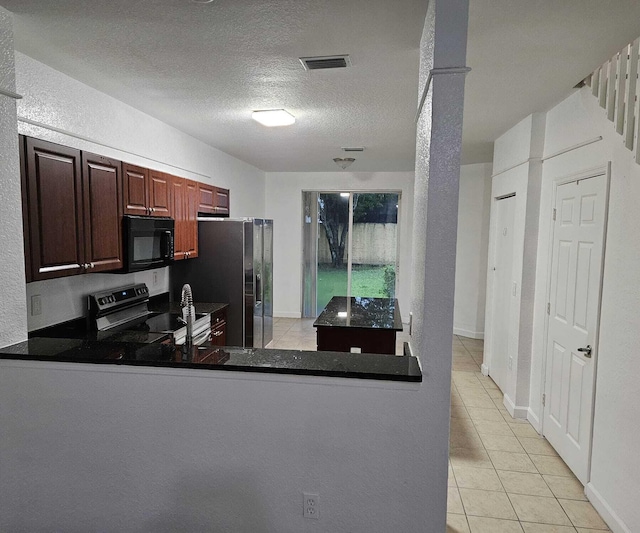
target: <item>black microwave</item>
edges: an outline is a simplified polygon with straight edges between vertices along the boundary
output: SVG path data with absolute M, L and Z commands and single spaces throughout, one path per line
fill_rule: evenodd
M 134 272 L 167 266 L 173 262 L 174 256 L 174 220 L 171 218 L 124 215 L 123 223 L 125 259 L 123 272 Z

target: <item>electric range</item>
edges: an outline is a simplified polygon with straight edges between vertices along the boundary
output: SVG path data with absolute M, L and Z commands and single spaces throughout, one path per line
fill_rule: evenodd
M 89 320 L 89 325 L 96 333 L 96 339 L 113 341 L 132 342 L 133 337 L 147 339 L 143 342 L 158 342 L 170 335 L 174 344 L 179 345 L 184 344 L 186 337 L 186 326 L 178 313 L 158 313 L 149 311 L 148 307 L 149 297 L 149 292 L 145 283 L 124 286 L 93 294 L 88 296 Z M 193 328 L 193 344 L 198 345 L 210 339 L 211 333 L 211 315 L 207 313 L 196 313 Z

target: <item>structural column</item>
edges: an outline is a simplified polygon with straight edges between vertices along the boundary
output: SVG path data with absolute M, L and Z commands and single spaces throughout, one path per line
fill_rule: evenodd
M 18 144 L 14 50 L 12 15 L 0 6 L 0 199 L 2 203 L 0 210 L 0 244 L 2 251 L 0 258 L 0 268 L 3 284 L 3 296 L 0 302 L 0 347 L 24 340 L 27 336 L 27 328 L 22 215 Z
M 423 387 L 425 415 L 428 419 L 424 444 L 424 457 L 429 457 L 429 483 L 425 495 L 425 531 L 441 532 L 446 529 L 446 505 L 451 373 L 451 347 L 452 339 L 460 159 L 465 73 L 468 0 L 431 0 L 429 4 L 421 45 L 420 88 L 421 103 L 417 123 L 416 165 L 414 217 L 412 295 L 412 321 L 411 344 L 414 354 L 420 358 L 424 376 Z

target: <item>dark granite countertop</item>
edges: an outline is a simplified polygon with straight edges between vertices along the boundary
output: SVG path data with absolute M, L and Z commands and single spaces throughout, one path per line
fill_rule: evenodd
M 376 328 L 400 331 L 403 329 L 399 306 L 397 299 L 381 298 L 349 297 L 334 296 L 313 324 L 314 327 L 363 328 Z
M 198 368 L 203 369 L 322 376 L 414 382 L 423 381 L 416 357 L 334 352 L 318 352 L 272 349 L 248 349 L 229 347 L 220 348 L 207 343 L 194 349 L 185 356 L 171 344 L 101 341 L 81 339 L 51 338 L 34 337 L 26 341 L 0 349 L 0 359 L 29 360 L 61 362 L 130 365 L 177 368 Z

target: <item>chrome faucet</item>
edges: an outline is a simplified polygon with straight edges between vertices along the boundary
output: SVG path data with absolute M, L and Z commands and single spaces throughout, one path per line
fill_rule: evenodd
M 194 315 L 192 291 L 189 284 L 185 284 L 182 288 L 181 298 L 182 322 L 186 324 L 186 329 L 185 348 L 190 349 L 193 342 L 193 325 Z

